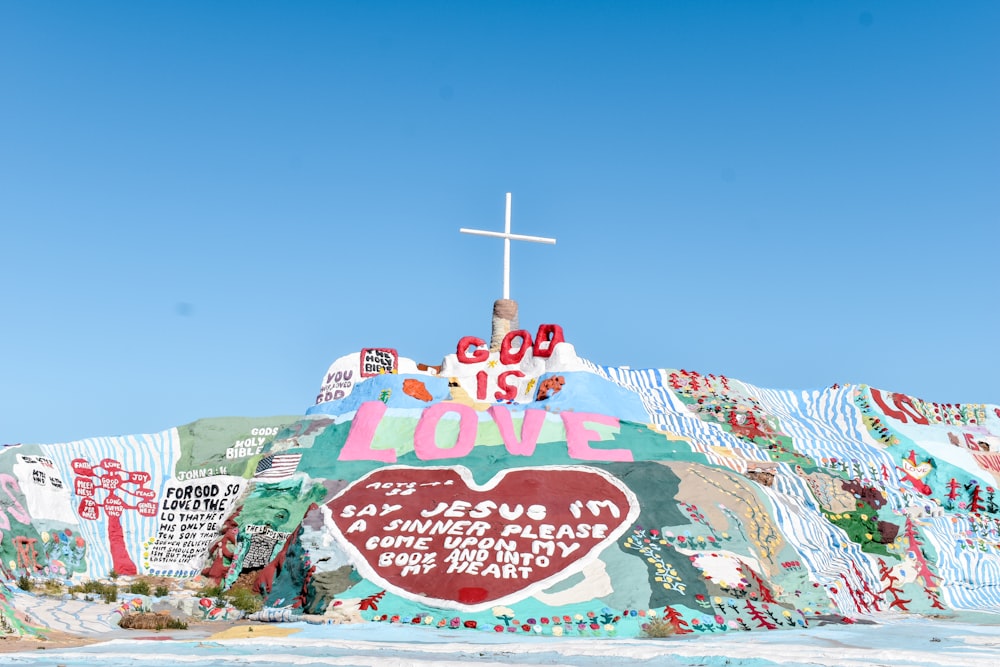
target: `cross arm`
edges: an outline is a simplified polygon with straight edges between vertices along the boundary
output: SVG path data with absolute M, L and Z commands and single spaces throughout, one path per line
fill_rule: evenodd
M 536 242 L 548 244 L 556 244 L 556 239 L 550 238 L 524 235 L 478 230 L 473 230 L 464 228 L 460 228 L 460 232 L 470 234 L 487 236 L 513 240 Z

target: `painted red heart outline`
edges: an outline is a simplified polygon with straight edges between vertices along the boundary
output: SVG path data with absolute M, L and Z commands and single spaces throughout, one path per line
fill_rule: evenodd
M 582 570 L 634 523 L 640 511 L 636 496 L 622 481 L 603 470 L 586 466 L 540 466 L 502 470 L 482 486 L 477 483 L 466 466 L 441 467 L 390 466 L 378 469 L 351 483 L 327 504 L 333 518 L 333 534 L 363 576 L 402 597 L 426 604 L 472 612 L 524 599 Z

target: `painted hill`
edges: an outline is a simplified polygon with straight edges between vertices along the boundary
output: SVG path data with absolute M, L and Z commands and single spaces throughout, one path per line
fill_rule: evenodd
M 634 636 L 646 630 L 682 633 L 807 627 L 810 622 L 886 612 L 945 613 L 1000 609 L 1000 512 L 995 491 L 1000 452 L 1000 410 L 993 406 L 935 404 L 861 385 L 835 386 L 819 391 L 778 391 L 688 370 L 614 368 L 580 359 L 558 325 L 544 325 L 533 335 L 513 325 L 486 341 L 465 336 L 438 367 L 419 364 L 388 348 L 371 348 L 337 359 L 324 376 L 315 403 L 304 416 L 206 419 L 157 434 L 8 447 L 1 452 L 0 564 L 8 580 L 75 582 L 121 574 L 130 581 L 153 576 L 175 591 L 213 586 L 259 594 L 266 606 L 257 619 L 402 623 L 544 635 Z M 233 616 L 237 611 L 188 591 L 173 604 L 196 616 Z M 33 632 L 11 584 L 0 620 L 5 633 Z

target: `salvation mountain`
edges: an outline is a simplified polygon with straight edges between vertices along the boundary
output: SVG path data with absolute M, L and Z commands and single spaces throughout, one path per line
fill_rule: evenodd
M 1000 505 L 995 495 L 1000 461 L 1000 408 L 978 404 L 937 404 L 859 384 L 805 392 L 764 389 L 728 377 L 685 370 L 607 367 L 580 358 L 559 325 L 543 325 L 531 332 L 496 320 L 493 341 L 464 336 L 438 366 L 416 363 L 391 348 L 367 348 L 337 359 L 324 375 L 314 403 L 303 416 L 205 419 L 155 434 L 6 447 L 0 454 L 2 565 L 7 580 L 68 584 L 114 576 L 165 583 L 170 592 L 209 586 L 249 592 L 265 606 L 254 618 L 322 622 L 375 622 L 562 636 L 636 636 L 656 625 L 676 634 L 779 629 L 891 612 L 949 614 L 1000 610 Z M 31 633 L 41 622 L 11 585 L 1 607 L 0 625 L 7 633 Z M 235 610 L 195 594 L 185 611 L 208 618 L 238 615 Z M 138 597 L 137 608 L 158 602 L 153 595 Z

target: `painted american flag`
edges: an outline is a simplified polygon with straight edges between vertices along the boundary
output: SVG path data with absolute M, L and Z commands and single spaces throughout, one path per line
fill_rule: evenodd
M 254 474 L 254 479 L 266 479 L 275 480 L 288 478 L 294 474 L 302 455 L 301 453 L 290 454 L 284 453 L 279 454 L 270 454 L 265 456 L 259 461 Z

